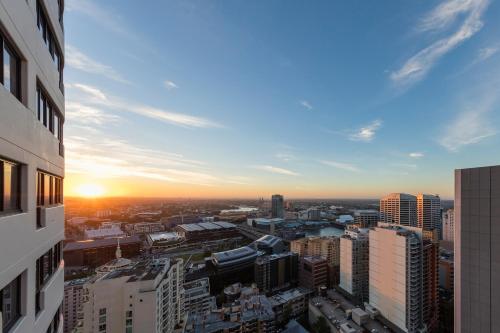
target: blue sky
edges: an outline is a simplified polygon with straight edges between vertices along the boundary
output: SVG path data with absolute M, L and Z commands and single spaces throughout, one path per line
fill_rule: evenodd
M 484 0 L 416 1 L 188 1 L 97 1 L 67 0 L 65 17 L 66 55 L 65 77 L 67 96 L 65 137 L 67 149 L 67 194 L 78 194 L 78 186 L 100 183 L 108 195 L 255 197 L 280 192 L 289 197 L 378 197 L 388 192 L 437 193 L 448 199 L 453 196 L 453 169 L 499 164 L 500 88 L 500 4 Z

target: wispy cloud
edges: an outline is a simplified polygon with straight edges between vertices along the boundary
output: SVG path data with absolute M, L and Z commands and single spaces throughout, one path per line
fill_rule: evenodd
M 456 30 L 446 37 L 437 40 L 418 52 L 407 60 L 400 69 L 391 73 L 390 77 L 394 83 L 400 86 L 406 87 L 424 78 L 429 71 L 441 57 L 457 47 L 480 31 L 483 25 L 482 16 L 489 3 L 489 0 L 448 0 L 438 6 L 423 18 L 417 28 L 418 31 L 423 32 L 430 31 L 432 32 L 442 30 L 447 28 L 462 15 L 466 16 L 463 22 Z
M 487 60 L 488 59 L 500 51 L 500 46 L 499 44 L 479 49 L 475 60 L 474 63 L 476 63 Z
M 297 157 L 293 154 L 286 152 L 280 152 L 275 155 L 276 158 L 285 162 L 289 162 L 297 159 Z
M 114 69 L 111 66 L 105 65 L 93 59 L 86 55 L 76 48 L 70 45 L 66 45 L 66 61 L 67 65 L 76 69 L 89 73 L 103 76 L 107 78 L 121 83 L 125 83 L 130 84 L 130 81 L 125 79 Z
M 252 168 L 254 168 L 259 170 L 268 172 L 278 174 L 290 176 L 299 176 L 299 173 L 286 169 L 269 165 L 257 165 Z
M 165 80 L 164 83 L 164 85 L 167 90 L 171 90 L 179 88 L 178 87 L 178 85 L 172 81 L 169 80 Z
M 423 157 L 424 157 L 424 153 L 420 152 L 412 152 L 408 154 L 408 156 L 415 159 L 419 159 Z
M 305 108 L 309 110 L 312 110 L 313 108 L 313 107 L 308 101 L 304 100 L 302 100 L 301 102 L 300 100 L 300 105 L 301 105 Z
M 106 94 L 101 90 L 91 86 L 80 84 L 73 84 L 68 87 L 75 89 L 76 94 L 69 94 L 69 100 L 85 105 L 89 104 L 93 106 L 98 106 L 116 111 L 126 111 L 174 125 L 186 127 L 200 128 L 219 127 L 224 127 L 221 125 L 208 119 L 162 109 L 123 100 Z
M 356 166 L 352 164 L 340 162 L 329 160 L 321 160 L 320 163 L 321 163 L 328 166 L 347 171 L 354 172 L 360 172 L 361 170 Z
M 98 136 L 87 135 L 83 137 L 79 136 L 70 136 L 66 138 L 67 155 L 66 160 L 66 169 L 69 174 L 80 174 L 100 178 L 137 177 L 177 183 L 210 186 L 219 183 L 219 178 L 207 172 L 205 164 L 199 161 L 188 159 L 179 154 L 141 147 L 127 141 L 108 136 L 101 131 Z
M 371 123 L 361 128 L 355 132 L 350 134 L 349 137 L 350 140 L 354 141 L 371 142 L 375 137 L 376 133 L 381 127 L 383 123 L 381 120 L 376 120 Z
M 94 125 L 100 126 L 107 125 L 119 122 L 121 118 L 116 115 L 107 113 L 98 108 L 86 105 L 77 102 L 67 101 L 65 107 L 65 111 L 66 119 L 73 124 Z
M 462 148 L 466 146 L 478 143 L 489 137 L 496 135 L 498 131 L 494 128 L 492 126 L 487 116 L 489 112 L 489 109 L 469 109 L 459 114 L 457 118 L 451 122 L 451 123 L 445 130 L 444 136 L 439 141 L 441 145 L 451 152 L 457 152 Z

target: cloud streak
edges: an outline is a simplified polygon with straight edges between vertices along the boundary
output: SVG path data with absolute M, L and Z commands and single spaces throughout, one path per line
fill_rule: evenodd
M 321 160 L 320 163 L 338 169 L 351 172 L 361 172 L 361 170 L 356 166 L 352 164 L 339 162 L 335 161 L 327 160 Z
M 161 109 L 145 105 L 137 104 L 129 101 L 125 101 L 108 95 L 98 88 L 77 83 L 68 86 L 77 94 L 70 95 L 69 100 L 75 103 L 80 103 L 80 105 L 87 105 L 96 106 L 112 110 L 116 112 L 124 111 L 132 113 L 171 124 L 188 128 L 205 128 L 224 127 L 221 125 L 208 119 L 171 111 Z
M 299 176 L 300 174 L 290 170 L 282 168 L 269 165 L 257 165 L 253 167 L 253 168 L 271 173 L 284 175 L 291 176 Z
M 412 152 L 408 154 L 408 156 L 415 159 L 419 159 L 423 157 L 424 157 L 424 153 L 420 152 Z
M 178 87 L 178 85 L 174 83 L 175 82 L 169 80 L 165 80 L 164 83 L 164 85 L 167 90 L 171 90 L 179 88 Z
M 301 105 L 308 110 L 312 110 L 313 108 L 313 107 L 308 101 L 304 100 L 302 100 L 301 102 L 300 100 L 300 105 Z
M 381 120 L 376 120 L 371 123 L 361 128 L 355 132 L 349 135 L 349 139 L 352 141 L 371 142 L 375 138 L 376 134 L 376 133 L 381 127 L 383 123 Z
M 448 28 L 451 24 L 457 20 L 460 15 L 466 15 L 465 19 L 458 29 L 446 37 L 439 39 L 418 52 L 407 60 L 400 69 L 391 73 L 390 77 L 393 82 L 399 86 L 405 87 L 415 83 L 423 79 L 440 58 L 457 47 L 480 31 L 483 26 L 482 16 L 489 3 L 489 0 L 448 0 L 435 8 L 425 17 L 421 21 L 417 29 L 418 32 L 439 31 Z
M 111 66 L 105 65 L 93 59 L 86 55 L 76 48 L 70 45 L 66 45 L 66 61 L 67 65 L 78 70 L 97 75 L 103 76 L 107 78 L 121 83 L 130 84 L 130 81 L 125 79 L 116 71 Z

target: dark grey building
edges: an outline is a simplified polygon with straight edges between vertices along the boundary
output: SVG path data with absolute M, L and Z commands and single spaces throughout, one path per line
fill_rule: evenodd
M 272 196 L 272 208 L 271 217 L 274 218 L 284 218 L 284 198 L 282 195 L 276 194 Z
M 455 170 L 455 317 L 455 332 L 493 333 L 500 331 L 500 166 Z

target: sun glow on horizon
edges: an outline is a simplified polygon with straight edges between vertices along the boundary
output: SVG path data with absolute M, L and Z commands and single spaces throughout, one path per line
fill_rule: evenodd
M 96 184 L 82 184 L 76 188 L 76 192 L 78 196 L 83 197 L 89 198 L 100 197 L 104 195 L 106 191 L 104 187 L 100 185 Z

